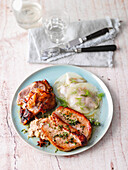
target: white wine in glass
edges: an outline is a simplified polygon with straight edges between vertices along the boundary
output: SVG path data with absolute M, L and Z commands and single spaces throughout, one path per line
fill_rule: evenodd
M 38 0 L 13 0 L 12 3 L 12 8 L 17 22 L 19 26 L 25 29 L 27 29 L 38 26 L 41 22 L 42 18 L 42 9 L 40 3 L 39 4 Z

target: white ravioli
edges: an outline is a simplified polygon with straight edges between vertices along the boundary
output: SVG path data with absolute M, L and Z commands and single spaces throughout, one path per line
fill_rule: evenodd
M 79 75 L 75 73 L 71 72 L 69 72 L 63 75 L 55 81 L 54 85 L 53 86 L 54 92 L 57 97 L 62 98 L 66 100 L 67 98 L 68 91 L 70 87 L 71 87 L 75 84 L 79 83 L 83 83 L 87 81 Z
M 96 87 L 89 83 L 79 83 L 69 88 L 71 89 L 68 90 L 67 97 L 67 101 L 69 105 L 69 107 L 71 107 L 73 109 L 85 114 L 87 117 L 87 113 L 89 113 L 97 109 L 100 103 L 100 101 L 97 95 L 98 95 L 98 89 L 97 91 Z
M 98 91 L 96 87 L 89 83 L 83 78 L 79 75 L 75 73 L 69 72 L 60 77 L 60 78 L 56 80 L 53 86 L 54 92 L 57 97 L 63 99 L 68 103 L 68 107 L 72 108 L 73 109 L 82 113 L 89 118 L 94 116 L 100 104 L 100 100 L 101 100 L 98 96 Z

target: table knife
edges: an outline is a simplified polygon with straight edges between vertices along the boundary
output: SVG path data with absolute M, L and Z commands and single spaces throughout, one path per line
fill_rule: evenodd
M 101 52 L 114 51 L 117 49 L 116 45 L 104 45 L 100 46 L 94 46 L 86 48 L 77 48 L 73 50 L 77 53 L 86 52 Z
M 67 48 L 71 48 L 77 45 L 84 43 L 84 42 L 92 39 L 103 35 L 107 33 L 107 31 L 108 33 L 111 28 L 105 28 L 103 29 L 102 29 L 89 35 L 82 38 L 80 37 L 68 42 L 67 45 L 66 43 Z

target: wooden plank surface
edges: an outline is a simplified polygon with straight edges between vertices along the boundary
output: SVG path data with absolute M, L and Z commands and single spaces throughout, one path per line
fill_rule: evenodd
M 115 65 L 113 68 L 102 68 L 86 67 L 85 69 L 94 73 L 103 80 L 111 92 L 114 104 L 114 114 L 112 123 L 108 131 L 101 141 L 89 150 L 77 155 L 66 157 L 51 156 L 49 155 L 43 154 L 33 149 L 28 145 L 19 137 L 14 128 L 11 121 L 10 110 L 10 102 L 17 87 L 25 78 L 38 69 L 46 67 L 51 65 L 45 64 L 31 64 L 27 63 L 28 43 L 27 31 L 22 29 L 17 25 L 10 7 L 10 0 L 1 0 L 0 3 L 0 170 L 37 170 L 83 170 L 87 169 L 92 170 L 96 169 L 101 170 L 124 170 L 128 169 L 128 103 L 128 33 L 128 0 L 60 0 L 62 1 L 54 0 L 42 0 L 43 14 L 47 9 L 57 8 L 68 11 L 71 21 L 75 21 L 84 19 L 86 20 L 103 18 L 108 15 L 112 18 L 118 18 L 123 21 L 120 33 L 115 42 L 119 48 L 114 57 Z

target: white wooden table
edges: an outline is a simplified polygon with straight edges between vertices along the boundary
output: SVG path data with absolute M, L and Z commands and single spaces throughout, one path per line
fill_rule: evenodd
M 66 157 L 51 156 L 40 152 L 33 149 L 22 140 L 16 132 L 12 124 L 10 109 L 11 99 L 16 89 L 24 79 L 32 73 L 41 68 L 49 66 L 45 64 L 31 64 L 27 63 L 28 43 L 27 31 L 24 30 L 17 26 L 17 25 L 10 7 L 10 0 L 1 0 L 0 3 L 0 170 L 51 170 L 83 170 L 87 169 L 92 170 L 108 170 L 112 169 L 117 170 L 124 170 L 128 169 L 128 0 L 60 0 L 43 0 L 42 4 L 44 13 L 46 9 L 56 8 L 58 7 L 63 10 L 66 9 L 69 14 L 72 22 L 81 19 L 86 19 L 84 20 L 103 18 L 107 16 L 118 18 L 123 21 L 123 25 L 120 34 L 115 42 L 120 49 L 116 53 L 114 57 L 115 61 L 115 66 L 112 68 L 102 68 L 86 67 L 85 69 L 94 73 L 100 78 L 102 79 L 109 89 L 112 95 L 114 104 L 114 114 L 112 123 L 108 131 L 101 141 L 97 143 L 94 147 L 84 152 L 77 155 Z

